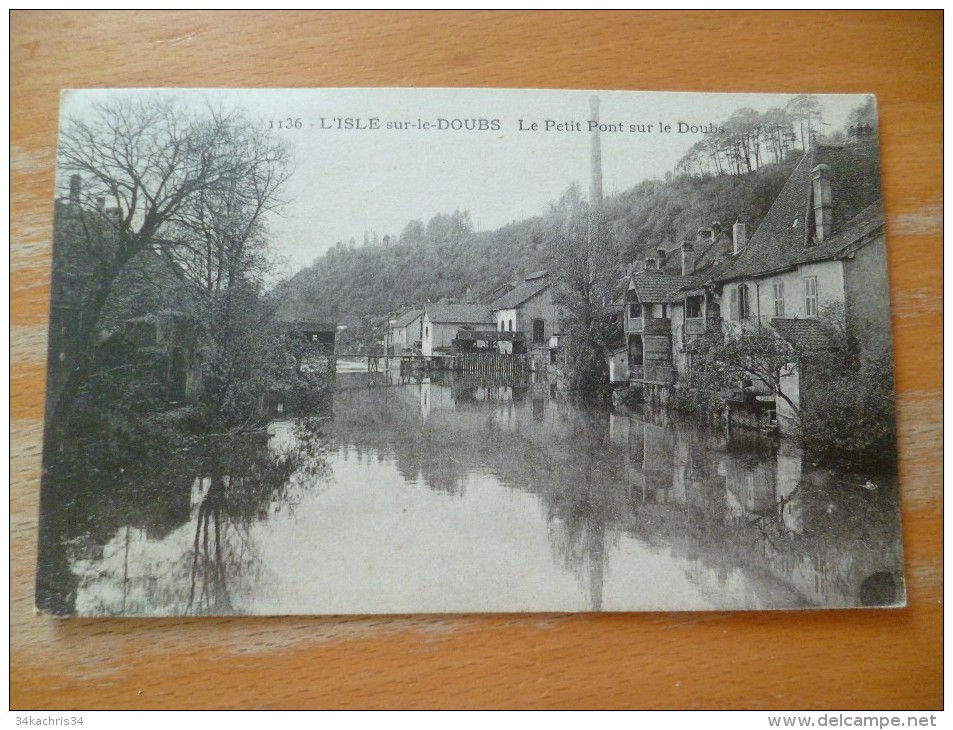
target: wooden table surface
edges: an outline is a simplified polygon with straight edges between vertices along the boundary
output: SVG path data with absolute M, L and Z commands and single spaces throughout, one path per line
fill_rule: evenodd
M 875 13 L 407 12 L 20 12 L 11 16 L 11 670 L 12 708 L 378 708 L 471 707 L 540 708 L 853 708 L 936 709 L 942 707 L 942 272 L 942 14 L 938 12 Z M 33 614 L 33 599 L 58 94 L 63 87 L 120 87 L 454 86 L 762 92 L 874 92 L 879 99 L 900 424 L 901 480 L 909 602 L 905 610 L 754 613 L 388 616 L 287 618 L 57 620 Z

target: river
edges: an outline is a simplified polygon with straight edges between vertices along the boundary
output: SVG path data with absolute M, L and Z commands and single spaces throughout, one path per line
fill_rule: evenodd
M 740 432 L 732 433 L 661 413 L 581 407 L 543 380 L 521 384 L 481 381 L 451 373 L 411 377 L 396 372 L 364 373 L 341 368 L 330 415 L 305 421 L 279 417 L 262 433 L 155 458 L 134 475 L 116 477 L 107 491 L 97 479 L 75 486 L 75 497 L 53 507 L 45 527 L 54 547 L 41 558 L 40 585 L 59 594 L 49 605 L 82 615 L 277 614 L 493 611 L 630 611 L 844 607 L 903 603 L 903 560 L 896 481 L 812 467 L 792 444 Z

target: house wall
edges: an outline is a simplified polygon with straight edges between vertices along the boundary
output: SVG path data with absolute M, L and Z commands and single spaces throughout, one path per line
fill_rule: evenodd
M 892 336 L 889 295 L 887 276 L 885 237 L 881 236 L 857 250 L 852 257 L 843 262 L 847 314 L 849 322 L 860 336 L 862 357 L 892 356 Z
M 822 311 L 826 304 L 845 301 L 844 272 L 840 261 L 825 261 L 802 265 L 793 270 L 774 275 L 725 284 L 721 300 L 721 314 L 726 320 L 731 317 L 731 292 L 744 283 L 748 286 L 750 306 L 750 317 L 753 321 L 760 316 L 762 321 L 766 322 L 775 317 L 773 282 L 782 281 L 784 291 L 784 318 L 807 318 L 805 279 L 815 276 L 817 280 L 817 289 L 818 311 Z
M 544 336 L 542 344 L 546 346 L 551 336 L 558 333 L 557 322 L 557 311 L 552 299 L 552 291 L 550 286 L 514 308 L 495 311 L 496 323 L 496 328 L 500 330 L 500 322 L 514 321 L 513 331 L 523 332 L 526 336 L 528 345 L 533 345 L 533 319 L 540 319 L 544 320 Z M 509 332 L 509 326 L 504 327 Z
M 422 318 L 418 318 L 405 327 L 397 327 L 392 330 L 392 344 L 396 355 L 404 354 L 411 351 L 415 341 L 422 338 L 421 334 L 422 328 Z
M 627 382 L 629 377 L 628 358 L 628 354 L 626 349 L 622 349 L 609 355 L 609 372 L 610 382 L 614 383 L 621 382 Z
M 520 305 L 517 311 L 517 328 L 526 334 L 528 343 L 533 343 L 533 319 L 542 319 L 544 323 L 544 336 L 541 344 L 547 344 L 550 337 L 557 332 L 556 322 L 557 316 L 556 308 L 552 300 L 552 291 L 549 287 Z
M 449 350 L 459 328 L 463 326 L 459 323 L 431 322 L 429 317 L 424 317 L 424 334 L 422 340 L 422 355 L 427 356 L 432 356 L 434 352 L 443 349 Z M 477 329 L 492 329 L 495 324 L 491 322 L 483 323 L 469 323 L 465 326 Z
M 442 348 L 450 348 L 451 341 L 455 336 L 459 325 L 452 323 L 432 322 L 428 317 L 424 317 L 424 334 L 422 340 L 422 351 L 425 356 L 432 356 L 435 350 Z
M 686 340 L 684 332 L 685 327 L 684 322 L 684 304 L 680 302 L 669 304 L 672 326 L 672 362 L 679 376 L 683 376 L 688 372 L 687 356 L 685 349 L 685 344 Z
M 643 335 L 644 365 L 644 380 L 667 383 L 671 381 L 672 355 L 672 338 L 668 336 Z
M 517 313 L 517 309 L 507 309 L 497 310 L 495 313 L 496 329 L 502 331 L 519 331 L 517 322 L 518 318 Z

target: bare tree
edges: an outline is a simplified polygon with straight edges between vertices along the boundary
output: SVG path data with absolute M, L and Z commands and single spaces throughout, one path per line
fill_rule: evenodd
M 76 297 L 68 374 L 59 393 L 50 394 L 55 401 L 50 421 L 57 425 L 89 378 L 92 357 L 104 310 L 118 280 L 131 263 L 148 251 L 173 259 L 191 279 L 208 290 L 232 283 L 239 272 L 248 268 L 249 243 L 259 241 L 263 216 L 281 202 L 277 192 L 289 173 L 286 150 L 260 133 L 244 115 L 209 109 L 197 112 L 165 99 L 151 98 L 100 105 L 84 117 L 65 122 L 60 137 L 58 170 L 71 181 L 68 203 L 59 207 L 57 216 L 66 215 L 69 231 L 59 239 L 54 258 L 54 291 L 59 277 L 76 279 L 74 267 L 82 269 L 81 282 L 74 288 Z

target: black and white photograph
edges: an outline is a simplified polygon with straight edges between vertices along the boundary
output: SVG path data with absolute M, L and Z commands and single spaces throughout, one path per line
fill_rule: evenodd
M 36 608 L 56 616 L 131 616 L 757 610 L 901 607 L 907 603 L 898 486 L 893 350 L 876 100 L 874 96 L 485 89 L 363 89 L 93 89 L 63 91 L 58 140 Z

